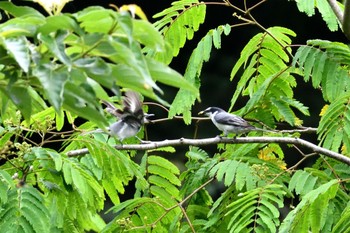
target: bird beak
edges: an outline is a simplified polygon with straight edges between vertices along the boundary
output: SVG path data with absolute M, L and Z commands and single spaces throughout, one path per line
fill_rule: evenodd
M 145 113 L 144 116 L 144 118 L 148 119 L 149 117 L 153 117 L 155 115 L 153 114 L 149 114 Z
M 204 111 L 201 111 L 197 114 L 199 115 L 203 115 L 204 113 Z
M 144 115 L 144 119 L 143 119 L 145 124 L 153 123 L 153 121 L 148 118 L 155 116 L 153 115 L 155 114 L 149 114 L 145 113 Z

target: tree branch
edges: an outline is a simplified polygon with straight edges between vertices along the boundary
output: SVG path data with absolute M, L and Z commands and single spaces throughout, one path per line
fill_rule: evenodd
M 339 21 L 342 23 L 343 31 L 347 38 L 350 40 L 350 0 L 345 0 L 344 9 L 343 21 Z M 337 7 L 339 8 L 338 4 Z M 340 9 L 339 9 L 340 11 L 342 10 Z M 332 0 L 328 0 L 330 1 Z
M 327 0 L 333 12 L 334 12 L 342 27 L 343 32 L 348 39 L 350 40 L 350 0 L 345 0 L 344 7 L 344 13 L 342 10 L 339 6 L 337 0 Z
M 114 147 L 118 150 L 149 150 L 163 147 L 172 146 L 179 146 L 183 145 L 190 146 L 200 146 L 218 144 L 222 143 L 227 144 L 233 144 L 256 143 L 269 143 L 292 144 L 302 146 L 308 148 L 314 152 L 318 153 L 337 160 L 350 165 L 350 158 L 341 154 L 332 151 L 321 147 L 307 141 L 299 138 L 283 137 L 251 137 L 229 138 L 223 138 L 218 136 L 214 138 L 196 139 L 188 139 L 184 138 L 168 140 L 160 141 L 143 141 L 142 144 L 137 144 L 117 145 Z M 84 148 L 85 149 L 74 150 L 67 152 L 67 156 L 74 156 L 83 155 L 89 153 L 88 149 Z
M 328 3 L 335 14 L 340 23 L 343 25 L 344 19 L 344 15 L 338 4 L 336 0 L 327 0 L 328 2 Z M 346 13 L 346 10 L 345 11 Z

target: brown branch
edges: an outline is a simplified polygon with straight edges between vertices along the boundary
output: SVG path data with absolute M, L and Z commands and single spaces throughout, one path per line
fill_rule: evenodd
M 214 137 L 216 138 L 194 139 L 188 139 L 184 138 L 168 140 L 160 141 L 143 141 L 142 144 L 137 144 L 117 145 L 114 147 L 118 150 L 149 150 L 163 147 L 172 146 L 201 146 L 217 144 L 233 144 L 256 143 L 272 143 L 289 144 L 298 145 L 307 148 L 316 153 L 324 155 L 342 162 L 350 166 L 350 157 L 345 156 L 336 152 L 323 148 L 307 141 L 299 138 L 283 137 L 250 137 L 230 138 Z M 74 150 L 67 152 L 67 156 L 76 156 L 83 155 L 89 153 L 88 149 L 84 148 L 85 149 Z
M 345 0 L 344 8 L 343 21 L 344 22 L 340 21 L 342 24 L 342 28 L 344 33 L 348 39 L 349 41 L 350 39 L 350 0 Z M 341 11 L 341 8 L 340 10 L 338 4 L 337 6 L 339 11 Z M 332 8 L 336 15 L 337 15 L 333 8 Z M 329 0 L 330 3 L 333 0 Z
M 342 27 L 343 32 L 346 37 L 350 40 L 350 0 L 345 0 L 344 5 L 344 11 L 342 11 L 342 10 L 338 4 L 337 0 L 327 0 L 332 10 L 336 16 Z
M 327 0 L 332 10 L 335 14 L 340 23 L 343 24 L 344 20 L 344 15 L 338 4 L 336 0 Z M 345 11 L 346 13 L 346 10 Z
M 267 1 L 268 0 L 263 0 L 259 2 L 252 6 L 253 7 L 246 8 L 246 13 L 249 13 L 250 12 L 261 5 Z

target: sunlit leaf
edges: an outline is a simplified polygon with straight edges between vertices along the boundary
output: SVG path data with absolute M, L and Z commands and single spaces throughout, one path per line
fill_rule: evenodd
M 12 38 L 4 39 L 3 42 L 6 48 L 14 59 L 16 60 L 19 65 L 23 70 L 23 71 L 27 73 L 29 71 L 30 61 L 29 51 L 28 47 L 29 43 L 25 37 L 15 37 L 17 38 Z

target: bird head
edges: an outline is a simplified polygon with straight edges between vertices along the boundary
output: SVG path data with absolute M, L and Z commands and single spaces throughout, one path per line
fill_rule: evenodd
M 224 110 L 220 108 L 216 107 L 208 107 L 208 108 L 198 113 L 200 115 L 202 115 L 209 116 L 209 117 L 216 113 L 223 112 Z

